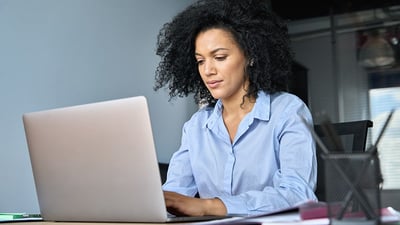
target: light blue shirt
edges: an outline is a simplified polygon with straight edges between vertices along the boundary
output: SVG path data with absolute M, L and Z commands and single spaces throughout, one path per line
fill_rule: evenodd
M 283 92 L 271 95 L 260 92 L 252 111 L 244 117 L 239 126 L 235 137 L 232 143 L 222 117 L 223 104 L 219 100 L 214 107 L 208 107 L 201 109 L 193 115 L 191 119 L 184 124 L 181 145 L 178 151 L 173 154 L 170 163 L 166 182 L 163 186 L 164 190 L 177 192 L 184 195 L 193 196 L 197 193 L 203 198 L 220 198 L 226 206 L 228 214 L 255 214 L 269 212 L 289 207 L 308 200 L 317 200 L 314 191 L 316 185 L 317 169 L 315 144 L 311 134 L 301 120 L 302 116 L 311 126 L 313 122 L 310 112 L 306 105 L 295 95 Z

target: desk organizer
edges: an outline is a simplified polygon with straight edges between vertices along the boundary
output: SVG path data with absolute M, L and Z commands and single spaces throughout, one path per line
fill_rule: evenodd
M 380 185 L 382 181 L 380 172 L 379 159 L 376 155 L 372 155 L 368 153 L 332 153 L 323 155 L 325 170 L 325 179 L 326 201 L 328 205 L 328 215 L 330 219 L 330 225 L 337 225 L 358 224 L 367 225 L 378 225 L 380 221 Z

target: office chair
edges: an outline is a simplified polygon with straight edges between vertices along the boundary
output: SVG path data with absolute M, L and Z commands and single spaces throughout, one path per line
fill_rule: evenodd
M 314 125 L 314 129 L 317 134 L 328 149 L 333 152 L 349 153 L 354 152 L 364 152 L 366 144 L 368 129 L 373 126 L 372 121 L 368 120 L 361 120 L 359 121 L 345 122 L 339 123 L 335 123 L 331 124 L 333 129 L 339 137 L 342 144 L 342 148 L 340 149 L 337 148 L 335 143 L 332 143 L 331 138 L 327 138 L 324 131 L 323 126 L 319 124 Z M 315 193 L 319 200 L 320 201 L 326 201 L 325 185 L 324 174 L 325 174 L 324 167 L 324 161 L 321 156 L 321 150 L 317 144 L 317 161 L 318 165 L 317 186 Z
M 164 184 L 166 180 L 168 168 L 169 164 L 167 163 L 162 163 L 160 162 L 158 163 L 160 172 L 161 180 L 162 184 Z

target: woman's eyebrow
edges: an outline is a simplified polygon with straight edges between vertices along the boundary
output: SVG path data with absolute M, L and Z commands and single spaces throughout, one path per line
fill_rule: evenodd
M 219 51 L 226 50 L 230 50 L 227 48 L 217 48 L 213 50 L 212 49 L 211 54 L 214 54 Z M 201 56 L 201 54 L 196 52 L 195 51 L 195 55 Z

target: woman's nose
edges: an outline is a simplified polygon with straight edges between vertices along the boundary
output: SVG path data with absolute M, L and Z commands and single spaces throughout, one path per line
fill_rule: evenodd
M 204 64 L 204 74 L 208 76 L 211 75 L 215 74 L 216 72 L 215 66 L 213 62 L 211 61 L 206 61 Z

